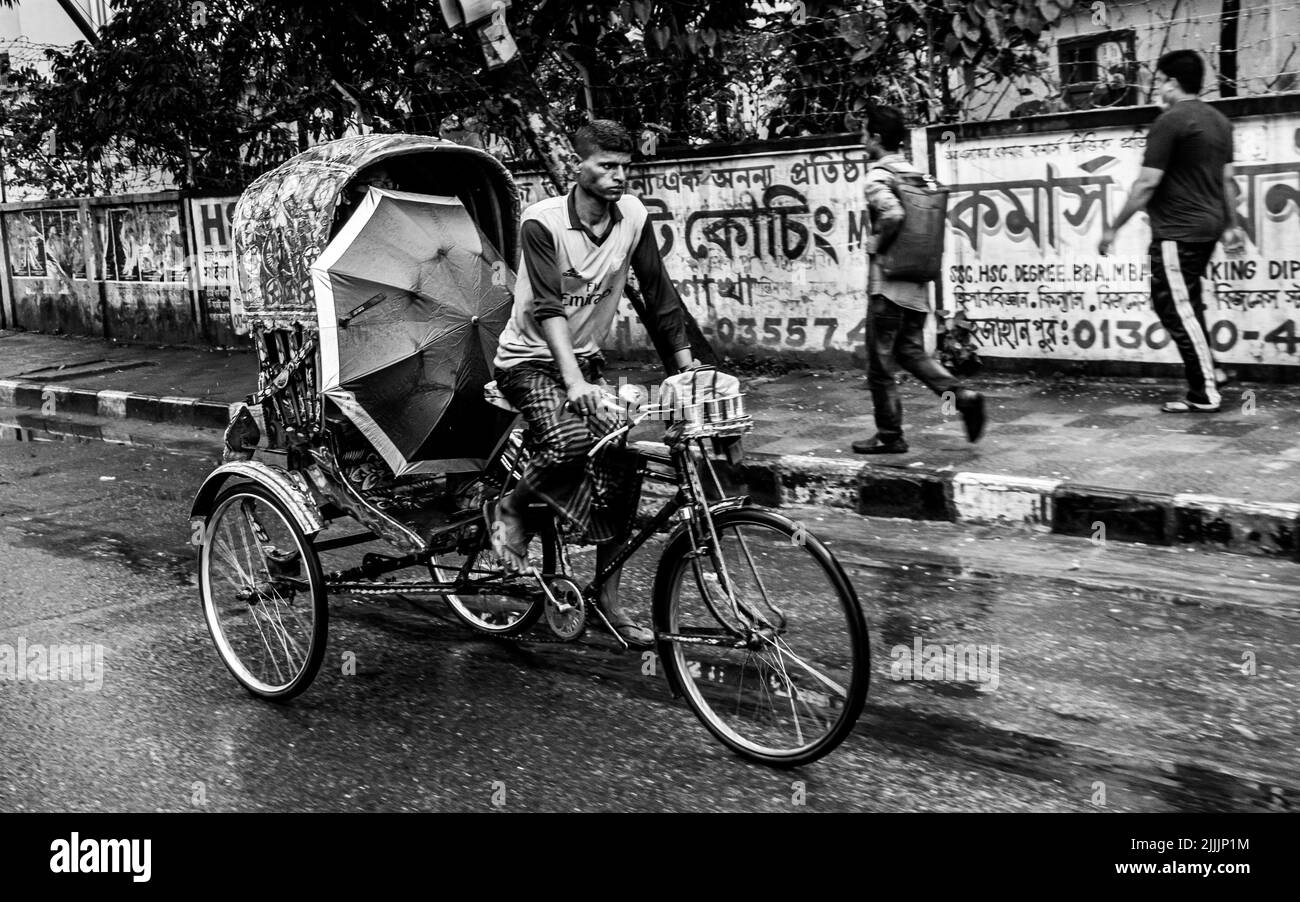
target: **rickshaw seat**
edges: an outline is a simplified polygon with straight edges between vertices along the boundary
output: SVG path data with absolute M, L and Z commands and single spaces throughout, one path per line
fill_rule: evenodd
M 486 383 L 484 387 L 484 400 L 496 407 L 511 413 L 519 413 L 518 409 L 512 406 L 501 393 L 495 380 Z

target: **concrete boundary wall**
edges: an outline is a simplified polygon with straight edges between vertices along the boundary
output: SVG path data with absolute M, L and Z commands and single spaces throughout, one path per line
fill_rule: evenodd
M 1149 301 L 1151 237 L 1145 213 L 1129 220 L 1108 257 L 1096 253 L 1103 227 L 1115 219 L 1141 166 L 1147 131 L 1161 109 L 1141 107 L 927 128 L 923 142 L 935 176 L 952 187 L 943 278 L 936 288 L 944 308 L 964 310 L 971 321 L 980 355 L 1009 369 L 1040 363 L 1064 364 L 1086 370 L 1163 366 L 1178 371 L 1181 362 Z M 1300 379 L 1300 94 L 1213 101 L 1234 125 L 1234 174 L 1239 193 L 1237 219 L 1249 237 L 1245 255 L 1229 259 L 1217 248 L 1202 285 L 1210 343 L 1217 363 L 1263 378 Z
M 178 191 L 147 194 L 0 203 L 0 263 L 3 267 L 3 300 L 0 304 L 0 327 L 91 336 L 147 343 L 232 346 L 246 342 L 247 328 L 234 284 L 229 220 L 235 197 L 184 197 Z
M 157 194 L 19 202 L 0 205 L 0 232 L 3 236 L 4 275 L 12 324 L 23 329 L 172 344 L 192 344 L 202 341 L 201 321 L 190 282 L 184 208 L 176 191 Z

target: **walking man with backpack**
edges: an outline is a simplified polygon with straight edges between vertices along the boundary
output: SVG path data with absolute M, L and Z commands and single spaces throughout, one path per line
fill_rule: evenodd
M 951 392 L 970 442 L 979 441 L 985 425 L 985 403 L 982 394 L 968 389 L 924 349 L 924 330 L 930 307 L 928 284 L 937 275 L 942 246 L 942 216 L 922 218 L 914 209 L 911 225 L 900 193 L 911 195 L 909 187 L 923 197 L 928 193 L 926 177 L 901 153 L 907 131 L 899 109 L 883 106 L 871 108 L 862 123 L 862 141 L 872 165 L 866 180 L 866 195 L 873 231 L 864 244 L 870 255 L 866 346 L 869 378 L 877 435 L 851 444 L 854 452 L 864 454 L 897 454 L 909 451 L 903 436 L 901 403 L 894 375 L 898 365 L 912 374 L 938 396 Z

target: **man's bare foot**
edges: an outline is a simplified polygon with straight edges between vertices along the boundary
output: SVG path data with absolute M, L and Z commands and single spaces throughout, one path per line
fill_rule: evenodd
M 493 551 L 501 558 L 507 572 L 515 575 L 525 573 L 531 568 L 527 556 L 527 539 L 522 516 L 513 509 L 512 496 L 508 495 L 498 503 L 488 502 L 485 506 L 485 517 L 489 524 Z
M 611 592 L 611 586 L 607 583 L 601 593 L 598 603 L 601 612 L 614 630 L 629 646 L 637 648 L 651 648 L 654 642 L 654 635 L 651 630 L 638 624 L 621 608 L 616 587 Z

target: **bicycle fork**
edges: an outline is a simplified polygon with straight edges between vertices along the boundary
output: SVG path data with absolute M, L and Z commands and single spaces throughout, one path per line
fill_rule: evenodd
M 757 632 L 764 626 L 771 626 L 781 631 L 786 625 L 786 617 L 773 603 L 755 564 L 746 539 L 738 530 L 735 534 L 735 541 L 749 567 L 756 583 L 762 603 L 775 617 L 775 622 L 770 624 L 756 611 L 740 602 L 726 559 L 725 552 L 704 493 L 703 480 L 692 463 L 690 450 L 683 452 L 682 470 L 686 473 L 692 501 L 689 510 L 699 509 L 703 523 L 699 544 L 696 540 L 696 524 L 689 526 L 693 553 L 697 558 L 697 562 L 693 564 L 703 600 L 715 618 L 721 623 L 727 623 L 715 605 L 698 563 L 698 557 L 708 553 L 714 564 L 722 593 L 735 621 L 749 630 Z M 700 452 L 720 496 L 724 495 L 719 477 L 706 452 L 701 447 Z

